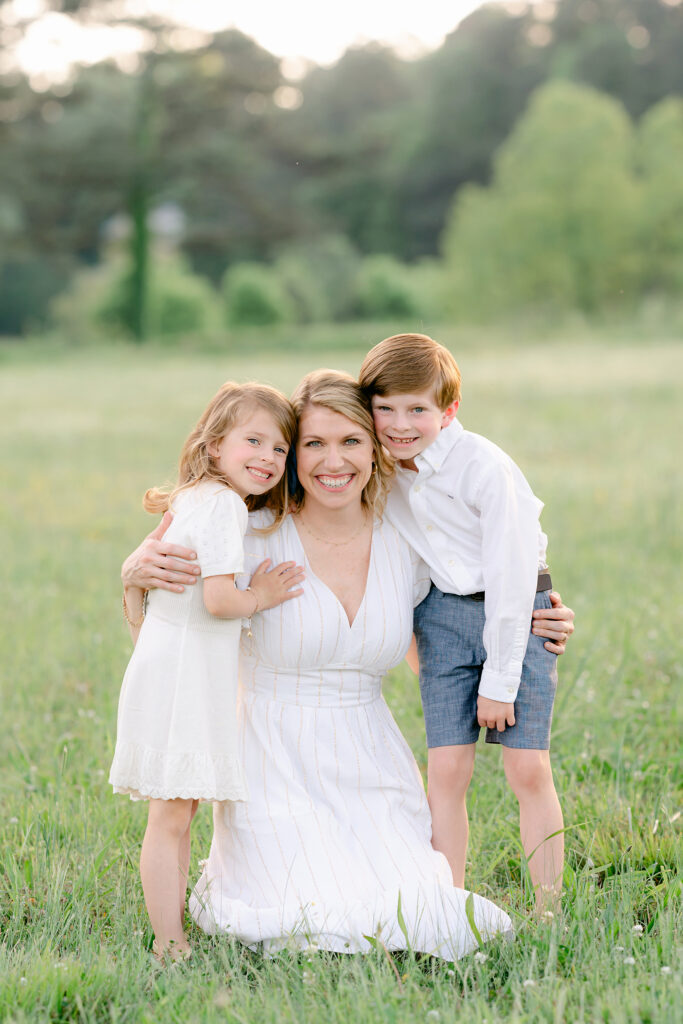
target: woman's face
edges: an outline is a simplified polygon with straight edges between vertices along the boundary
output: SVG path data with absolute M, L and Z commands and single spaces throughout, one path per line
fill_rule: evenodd
M 321 406 L 311 404 L 304 409 L 299 422 L 299 435 L 296 449 L 298 478 L 305 492 L 307 503 L 313 501 L 330 508 L 341 508 L 354 503 L 360 503 L 363 490 L 371 475 L 373 467 L 373 441 L 368 432 L 343 415 Z

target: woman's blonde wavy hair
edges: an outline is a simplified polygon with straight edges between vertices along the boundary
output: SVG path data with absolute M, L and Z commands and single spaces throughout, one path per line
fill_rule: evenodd
M 203 480 L 217 480 L 230 488 L 230 482 L 220 471 L 217 460 L 209 452 L 209 447 L 218 442 L 236 425 L 258 407 L 272 415 L 288 445 L 292 447 L 295 441 L 297 420 L 292 406 L 285 396 L 270 386 L 253 382 L 242 384 L 227 381 L 210 402 L 183 446 L 180 457 L 177 484 L 169 490 L 151 488 L 144 495 L 143 506 L 147 512 L 161 514 L 169 508 L 175 495 Z M 265 507 L 272 509 L 275 520 L 266 532 L 279 526 L 287 513 L 290 501 L 286 471 L 277 485 L 265 494 L 246 497 L 245 503 L 250 511 Z
M 330 369 L 320 369 L 305 375 L 290 399 L 299 422 L 308 405 L 316 405 L 341 414 L 370 435 L 373 447 L 373 472 L 362 493 L 362 503 L 373 515 L 381 516 L 394 469 L 393 462 L 382 446 L 375 432 L 373 419 L 369 403 L 358 383 L 351 375 Z M 292 505 L 294 509 L 302 508 L 306 494 L 298 482 L 292 496 Z

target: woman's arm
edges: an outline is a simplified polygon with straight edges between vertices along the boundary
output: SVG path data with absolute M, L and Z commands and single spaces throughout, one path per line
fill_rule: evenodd
M 532 633 L 539 636 L 547 637 L 549 642 L 544 645 L 547 650 L 558 655 L 565 653 L 566 642 L 575 629 L 574 622 L 575 614 L 573 610 L 563 605 L 560 594 L 556 592 L 550 592 L 550 598 L 552 607 L 548 609 L 537 609 L 533 611 Z
M 166 512 L 158 525 L 123 563 L 121 576 L 125 591 L 132 587 L 147 590 L 157 588 L 181 593 L 185 586 L 194 584 L 201 572 L 196 560 L 196 553 L 190 549 L 180 545 L 169 543 L 164 540 L 164 535 L 172 520 L 171 512 Z

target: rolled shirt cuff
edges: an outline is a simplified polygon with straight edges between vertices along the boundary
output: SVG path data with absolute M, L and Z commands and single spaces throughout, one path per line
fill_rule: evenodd
M 501 672 L 488 667 L 487 663 L 484 663 L 479 688 L 479 695 L 495 701 L 510 703 L 514 703 L 520 684 L 522 666 L 516 671 Z

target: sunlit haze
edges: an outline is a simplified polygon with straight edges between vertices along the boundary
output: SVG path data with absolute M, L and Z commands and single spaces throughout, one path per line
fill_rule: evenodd
M 121 0 L 120 9 L 135 15 L 149 13 L 159 15 L 184 27 L 186 32 L 177 34 L 179 45 L 191 45 L 200 33 L 235 27 L 258 41 L 265 49 L 288 60 L 283 69 L 294 78 L 304 71 L 308 62 L 326 64 L 334 62 L 349 46 L 377 39 L 392 46 L 404 57 L 415 57 L 437 46 L 462 18 L 482 4 L 480 0 L 422 0 L 407 2 L 368 2 L 364 0 L 347 0 L 342 4 L 324 4 L 317 0 L 235 0 L 226 5 L 212 0 Z M 14 51 L 21 66 L 41 85 L 64 76 L 73 62 L 93 63 L 114 55 L 124 69 L 134 70 L 135 52 L 144 45 L 144 37 L 133 27 L 83 24 L 55 12 L 44 13 L 45 0 L 14 0 L 4 5 L 0 17 L 6 26 L 16 25 L 17 39 Z M 537 0 L 554 14 L 555 4 L 548 0 Z M 507 8 L 524 8 L 525 3 L 506 3 Z M 9 58 L 6 54 L 2 61 L 7 68 Z

